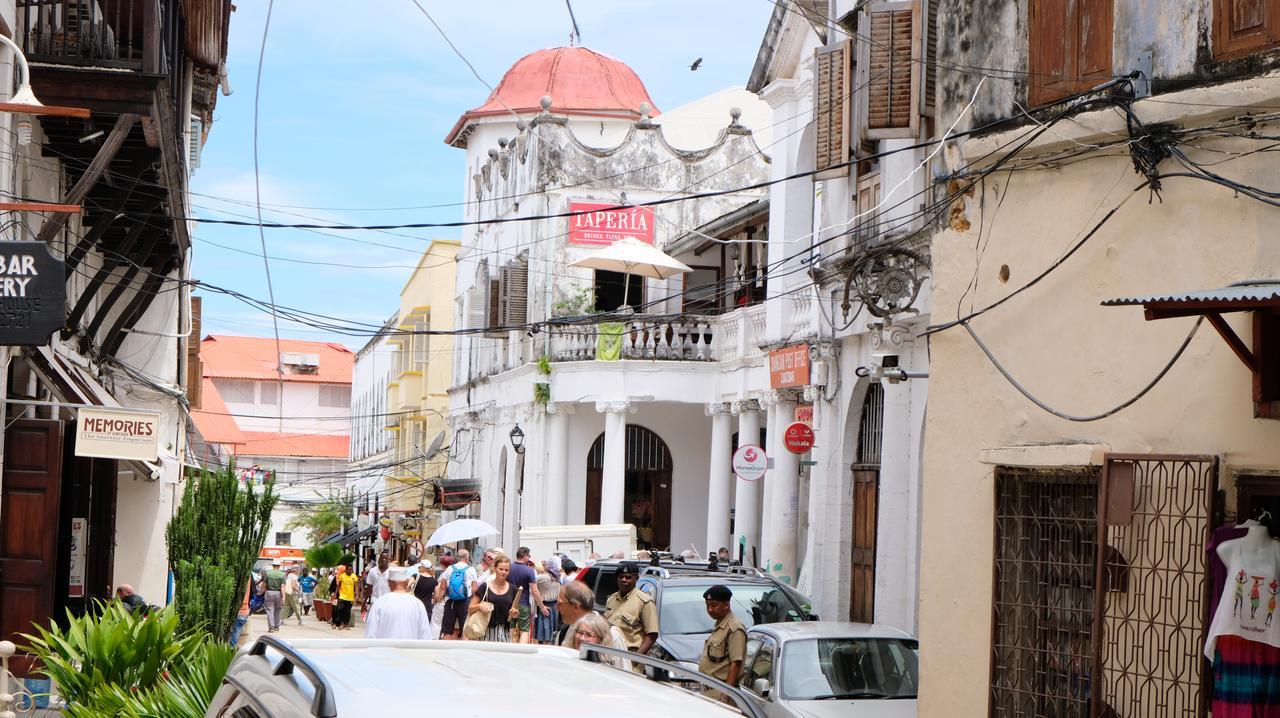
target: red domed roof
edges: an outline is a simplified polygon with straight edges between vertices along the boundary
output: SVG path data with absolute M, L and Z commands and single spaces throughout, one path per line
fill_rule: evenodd
M 620 61 L 582 47 L 558 47 L 534 52 L 518 60 L 507 72 L 484 104 L 463 114 L 446 137 L 446 144 L 454 144 L 465 126 L 473 119 L 508 114 L 508 108 L 523 115 L 541 112 L 541 97 L 550 96 L 552 100 L 551 111 L 558 115 L 575 115 L 640 118 L 639 108 L 643 101 L 652 107 L 651 115 L 657 115 L 658 111 L 639 77 L 630 67 Z

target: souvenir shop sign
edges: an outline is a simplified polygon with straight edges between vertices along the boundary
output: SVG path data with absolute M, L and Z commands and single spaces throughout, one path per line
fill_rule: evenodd
M 148 461 L 155 461 L 158 456 L 160 412 L 151 411 L 97 407 L 83 407 L 78 410 L 75 456 Z
M 584 202 L 570 202 L 569 230 L 568 241 L 570 245 L 601 247 L 610 245 L 626 237 L 633 237 L 651 246 L 654 242 L 654 210 L 650 207 L 626 207 L 615 205 Z
M 795 388 L 807 385 L 810 379 L 809 346 L 804 344 L 780 348 L 770 351 L 768 356 L 769 362 L 771 388 L 776 389 Z
M 50 335 L 64 325 L 66 308 L 65 273 L 64 263 L 51 253 L 46 243 L 37 241 L 0 242 L 0 346 L 48 345 Z

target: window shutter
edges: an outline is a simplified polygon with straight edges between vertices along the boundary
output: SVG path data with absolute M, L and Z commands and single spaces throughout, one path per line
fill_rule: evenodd
M 1040 0 L 1029 5 L 1029 58 L 1032 83 L 1028 98 L 1032 105 L 1042 105 L 1088 89 L 1109 79 L 1112 74 L 1112 0 Z
M 467 290 L 466 325 L 467 329 L 485 329 L 486 317 L 486 289 L 484 285 L 478 284 Z
M 202 383 L 202 363 L 200 358 L 201 336 L 202 297 L 191 297 L 191 330 L 186 339 L 187 365 L 186 394 L 191 410 L 199 409 L 201 405 Z
M 815 76 L 815 94 L 814 101 L 816 168 L 819 172 L 816 179 L 826 179 L 848 175 L 849 169 L 848 164 L 850 157 L 850 123 L 852 59 L 851 41 L 846 40 L 819 48 L 815 52 L 814 72 Z
M 505 312 L 502 323 L 505 326 L 518 326 L 527 323 L 528 271 L 527 259 L 522 257 L 505 266 L 502 271 L 503 291 L 505 298 L 504 306 Z
M 1275 45 L 1280 42 L 1280 4 L 1274 0 L 1214 0 L 1213 6 L 1214 18 L 1214 40 L 1213 57 L 1217 60 L 1243 56 Z
M 501 309 L 503 304 L 502 285 L 500 278 L 489 279 L 488 286 L 487 319 L 487 327 L 491 329 L 502 325 L 502 311 Z
M 918 137 L 920 130 L 920 117 L 923 107 L 925 56 L 923 52 L 925 24 L 919 0 L 896 0 L 891 2 L 873 2 L 867 8 L 868 23 L 866 65 L 862 73 L 867 95 L 866 108 L 866 133 L 868 138 L 879 139 Z

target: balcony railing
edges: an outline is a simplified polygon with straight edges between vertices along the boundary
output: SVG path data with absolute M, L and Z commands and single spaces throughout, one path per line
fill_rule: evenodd
M 42 63 L 156 72 L 162 67 L 161 3 L 157 0 L 17 0 L 20 44 L 28 59 L 35 63 Z
M 710 317 L 683 316 L 678 318 L 648 317 L 635 317 L 612 323 L 575 326 L 558 326 L 551 329 L 551 360 L 556 361 L 579 361 L 597 359 L 598 350 L 613 336 L 617 336 L 621 343 L 618 359 L 693 361 L 711 361 L 715 359 L 713 345 L 714 340 L 713 321 Z M 610 324 L 621 325 L 620 332 L 610 331 Z

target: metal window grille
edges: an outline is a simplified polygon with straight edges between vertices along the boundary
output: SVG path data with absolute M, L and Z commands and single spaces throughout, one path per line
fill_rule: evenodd
M 873 468 L 878 467 L 881 461 L 881 453 L 883 430 L 884 404 L 884 392 L 880 382 L 872 382 L 869 386 L 862 408 L 859 426 L 859 438 L 856 463 L 861 467 Z
M 1093 665 L 1094 593 L 1099 472 L 1095 469 L 1038 470 L 1000 467 L 996 472 L 996 526 L 991 707 L 992 716 L 1089 716 Z

